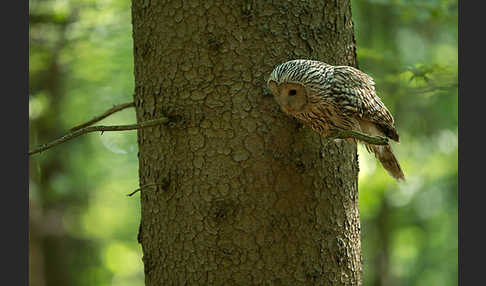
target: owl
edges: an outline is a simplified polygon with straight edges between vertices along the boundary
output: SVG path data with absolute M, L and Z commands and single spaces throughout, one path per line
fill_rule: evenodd
M 334 66 L 318 61 L 301 59 L 288 61 L 277 66 L 272 72 L 266 83 L 283 112 L 302 121 L 323 137 L 328 137 L 331 130 L 352 130 L 371 136 L 380 136 L 399 142 L 399 136 L 394 125 L 394 120 L 391 114 L 376 94 L 373 79 L 368 75 L 355 68 L 348 66 Z M 404 174 L 389 144 L 383 145 L 375 145 L 364 142 L 369 152 L 373 152 L 386 171 L 397 180 L 404 180 Z

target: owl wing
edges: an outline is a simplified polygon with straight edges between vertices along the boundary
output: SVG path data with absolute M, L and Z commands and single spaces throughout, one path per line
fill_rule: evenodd
M 343 112 L 348 115 L 357 115 L 358 119 L 368 121 L 375 124 L 386 136 L 396 141 L 399 141 L 399 137 L 394 125 L 394 120 L 390 112 L 376 94 L 374 81 L 370 76 L 352 67 L 346 66 L 335 66 L 333 71 L 329 76 L 330 85 L 334 99 Z

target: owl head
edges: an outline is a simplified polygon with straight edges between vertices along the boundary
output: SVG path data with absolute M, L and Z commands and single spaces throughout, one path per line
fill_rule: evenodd
M 285 113 L 293 115 L 307 111 L 310 103 L 309 96 L 317 92 L 316 86 L 317 88 L 323 79 L 323 63 L 310 60 L 292 60 L 278 65 L 272 72 L 267 82 L 268 87 L 272 92 L 275 99 Z

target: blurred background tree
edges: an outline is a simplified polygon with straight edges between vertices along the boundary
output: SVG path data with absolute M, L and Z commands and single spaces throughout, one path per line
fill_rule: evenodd
M 378 93 L 394 115 L 402 143 L 393 145 L 407 178 L 405 183 L 397 184 L 363 148 L 359 147 L 360 175 L 359 179 L 364 279 L 364 285 L 457 285 L 457 258 L 458 182 L 457 178 L 458 134 L 458 59 L 457 0 L 352 0 L 359 68 L 375 77 Z M 140 216 L 140 203 L 137 195 L 128 198 L 126 194 L 138 188 L 138 172 L 136 132 L 123 132 L 86 135 L 30 158 L 30 261 L 30 285 L 144 285 L 141 250 L 136 238 Z M 30 0 L 29 105 L 30 143 L 32 147 L 63 135 L 68 129 L 101 113 L 113 105 L 131 101 L 134 88 L 130 2 L 119 0 Z M 135 122 L 134 110 L 127 109 L 105 119 L 102 124 L 127 124 Z

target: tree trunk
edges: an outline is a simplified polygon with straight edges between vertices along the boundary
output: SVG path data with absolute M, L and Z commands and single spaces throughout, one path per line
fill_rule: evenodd
M 138 122 L 165 116 L 171 117 L 171 124 L 138 131 L 140 185 L 158 184 L 141 190 L 142 217 L 139 238 L 143 248 L 146 285 L 361 285 L 360 230 L 357 183 L 358 165 L 355 143 L 331 142 L 324 148 L 325 139 L 282 113 L 273 98 L 264 91 L 266 80 L 274 67 L 281 62 L 298 58 L 317 59 L 332 64 L 356 65 L 354 34 L 349 1 L 240 1 L 151 1 L 133 0 L 132 7 L 135 66 L 135 101 Z

